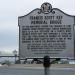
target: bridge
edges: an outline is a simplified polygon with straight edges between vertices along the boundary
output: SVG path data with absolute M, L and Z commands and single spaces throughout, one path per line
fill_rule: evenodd
M 20 57 L 18 56 L 0 56 L 0 58 L 3 57 Z

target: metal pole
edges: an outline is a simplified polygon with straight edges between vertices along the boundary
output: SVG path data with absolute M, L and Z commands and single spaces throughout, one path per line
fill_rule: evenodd
M 49 75 L 49 70 L 50 64 L 50 60 L 49 56 L 45 56 L 44 59 L 43 66 L 44 64 L 44 73 L 45 75 Z
M 49 75 L 49 68 L 44 68 L 45 72 L 44 70 L 45 74 L 44 72 L 45 75 Z
M 16 53 L 15 55 L 15 65 L 16 63 Z
M 16 55 L 15 53 L 15 65 L 16 63 L 17 53 Z

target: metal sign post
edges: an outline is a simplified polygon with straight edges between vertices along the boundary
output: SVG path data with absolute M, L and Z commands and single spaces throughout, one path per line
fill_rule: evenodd
M 50 57 L 48 56 L 46 56 L 45 55 L 43 64 L 44 68 L 44 73 L 45 75 L 49 75 L 49 71 L 50 63 Z

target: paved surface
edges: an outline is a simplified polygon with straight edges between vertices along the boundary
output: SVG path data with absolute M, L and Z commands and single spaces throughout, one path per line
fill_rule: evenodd
M 2 66 L 0 66 L 0 75 L 44 75 L 44 68 L 42 64 L 13 64 L 9 66 L 6 65 Z M 52 64 L 49 70 L 49 75 L 75 75 L 75 65 L 63 64 Z
M 0 66 L 0 68 L 31 68 L 29 69 L 33 68 L 34 70 L 34 68 L 39 69 L 43 69 L 43 67 L 44 69 L 43 64 L 12 64 L 8 66 L 6 65 Z M 63 68 L 61 69 L 65 68 L 66 70 L 67 68 L 71 69 L 69 68 L 73 69 L 71 68 L 75 69 L 75 64 L 52 64 L 50 68 L 53 69 L 54 69 L 58 68 L 56 69 Z

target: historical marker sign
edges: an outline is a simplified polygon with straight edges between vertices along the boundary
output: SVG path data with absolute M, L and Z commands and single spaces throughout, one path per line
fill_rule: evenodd
M 20 56 L 21 60 L 23 58 L 32 57 L 30 58 L 37 57 L 35 58 L 39 57 L 37 58 L 44 57 L 45 55 L 49 55 L 50 57 L 63 58 L 74 58 L 74 22 L 75 18 L 74 20 L 75 17 L 70 15 L 66 14 L 60 10 L 56 8 L 52 8 L 51 4 L 47 3 L 45 3 L 41 5 L 41 9 L 36 9 L 31 12 L 28 14 L 24 16 L 22 16 L 18 18 L 19 26 L 19 46 Z

